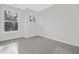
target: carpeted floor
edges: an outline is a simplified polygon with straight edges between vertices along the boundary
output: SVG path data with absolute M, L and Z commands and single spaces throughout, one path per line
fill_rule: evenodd
M 21 54 L 79 54 L 79 47 L 77 47 L 63 43 L 53 40 L 52 40 L 38 36 L 34 36 L 36 37 L 26 38 L 24 38 L 24 37 L 11 40 L 0 42 L 0 47 L 5 45 L 17 42 L 19 43 L 15 45 L 17 45 L 18 46 L 13 48 L 13 49 L 18 47 L 18 53 Z M 10 49 L 9 48 L 9 50 L 10 50 Z M 15 50 L 14 49 L 14 51 L 15 51 Z M 4 53 L 5 55 L 5 52 Z

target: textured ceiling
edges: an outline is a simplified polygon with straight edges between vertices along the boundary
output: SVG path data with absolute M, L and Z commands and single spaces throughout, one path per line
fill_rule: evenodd
M 49 7 L 54 6 L 54 4 L 10 4 L 8 5 L 14 7 L 24 10 L 27 8 L 31 9 L 37 12 L 39 12 Z

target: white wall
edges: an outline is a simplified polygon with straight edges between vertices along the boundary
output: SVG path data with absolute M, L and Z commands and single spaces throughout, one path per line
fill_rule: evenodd
M 63 5 L 56 5 L 53 7 L 47 9 L 39 13 L 40 20 L 39 25 L 40 29 L 38 30 L 40 30 L 39 35 L 52 39 L 63 42 L 74 45 L 79 46 L 79 5 L 65 5 L 61 4 Z
M 23 12 L 24 13 L 22 10 L 8 6 L 4 5 L 0 5 L 0 41 L 7 40 L 15 38 L 22 37 L 24 36 L 24 23 L 23 25 L 24 22 Z M 6 32 L 4 30 L 4 10 L 9 10 L 17 12 L 19 16 L 18 23 L 18 31 L 14 31 Z
M 38 32 L 38 22 L 29 22 L 29 16 L 34 15 L 38 16 L 37 15 L 37 12 L 33 11 L 29 9 L 27 9 L 24 11 L 25 15 L 25 24 L 24 22 L 25 26 L 25 37 L 29 37 L 36 36 Z

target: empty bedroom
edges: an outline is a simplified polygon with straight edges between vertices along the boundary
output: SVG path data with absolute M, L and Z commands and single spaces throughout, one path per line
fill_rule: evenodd
M 0 4 L 0 54 L 79 54 L 79 4 Z

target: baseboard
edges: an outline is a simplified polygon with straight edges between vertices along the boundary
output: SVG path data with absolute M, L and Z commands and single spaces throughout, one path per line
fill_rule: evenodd
M 59 38 L 51 37 L 46 36 L 42 35 L 36 35 L 32 36 L 24 37 L 26 38 L 32 38 L 38 36 L 45 38 L 52 40 L 53 40 L 63 43 L 74 46 L 79 47 L 79 45 L 77 44 L 73 44 L 69 42 L 60 40 Z
M 32 38 L 37 36 L 39 35 L 34 35 L 30 36 L 23 36 L 26 38 Z
M 36 35 L 42 37 L 43 37 L 48 39 L 57 41 L 63 43 L 70 45 L 77 47 L 79 47 L 79 45 L 77 44 L 73 44 L 66 41 L 63 41 L 58 38 L 53 37 L 49 37 L 41 35 Z
M 0 38 L 1 39 L 0 42 L 5 41 L 12 40 L 18 38 L 25 37 L 22 35 L 17 35 L 19 36 L 15 36 L 7 38 Z

